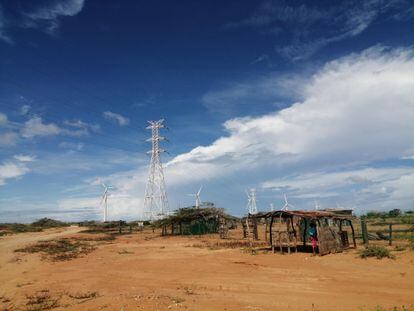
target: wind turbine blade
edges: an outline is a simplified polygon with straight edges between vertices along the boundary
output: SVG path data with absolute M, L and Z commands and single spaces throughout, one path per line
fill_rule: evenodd
M 198 195 L 200 195 L 201 191 L 203 187 L 204 186 L 201 186 L 198 191 L 197 194 Z

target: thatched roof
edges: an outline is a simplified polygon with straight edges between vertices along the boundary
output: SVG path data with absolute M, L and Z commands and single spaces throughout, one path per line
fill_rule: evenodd
M 294 210 L 290 211 L 278 210 L 280 211 L 275 211 L 264 213 L 259 213 L 255 215 L 249 215 L 250 217 L 259 218 L 279 217 L 286 218 L 294 216 L 311 219 L 329 218 L 336 219 L 346 219 L 350 220 L 354 218 L 353 216 L 349 215 L 340 215 L 332 212 L 324 211 L 310 211 Z

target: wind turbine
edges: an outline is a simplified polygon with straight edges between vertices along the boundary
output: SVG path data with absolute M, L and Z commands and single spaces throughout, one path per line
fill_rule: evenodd
M 270 203 L 270 211 L 274 211 L 275 209 L 275 207 L 273 203 Z
M 282 210 L 286 211 L 290 208 L 294 208 L 294 206 L 289 203 L 288 202 L 286 194 L 284 194 L 285 205 L 283 206 Z
M 104 190 L 100 204 L 101 207 L 104 202 L 104 222 L 108 221 L 107 220 L 107 209 L 108 205 L 107 200 L 108 202 L 109 189 L 113 189 L 113 187 L 111 186 L 105 185 L 107 184 L 102 183 L 102 188 L 103 186 Z
M 319 210 L 320 208 L 319 202 L 315 200 L 314 204 L 315 202 L 315 210 Z
M 203 186 L 200 186 L 200 187 L 197 193 L 193 194 L 187 194 L 190 196 L 194 196 L 196 200 L 195 202 L 195 206 L 196 208 L 200 208 L 201 202 L 200 194 Z

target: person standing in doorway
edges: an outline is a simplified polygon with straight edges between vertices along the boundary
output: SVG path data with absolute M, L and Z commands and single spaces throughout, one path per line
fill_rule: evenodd
M 314 256 L 316 254 L 317 242 L 318 241 L 317 236 L 317 231 L 316 224 L 313 220 L 310 224 L 309 233 L 309 235 L 312 247 L 313 252 Z

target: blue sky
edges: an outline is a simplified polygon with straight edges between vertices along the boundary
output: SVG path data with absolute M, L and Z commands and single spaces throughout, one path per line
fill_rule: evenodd
M 270 202 L 280 209 L 285 192 L 295 208 L 312 209 L 317 201 L 321 207 L 348 206 L 361 213 L 371 210 L 414 209 L 414 4 L 408 0 L 332 1 L 140 1 L 55 0 L 33 1 L 0 0 L 0 221 L 28 221 L 45 216 L 68 220 L 102 219 L 102 209 L 99 205 L 102 180 L 116 187 L 109 199 L 109 219 L 135 219 L 143 214 L 143 198 L 149 165 L 146 121 L 164 118 L 169 129 L 164 133 L 171 141 L 164 144 L 169 153 L 163 156 L 170 209 L 195 204 L 189 195 L 203 185 L 202 200 L 212 201 L 236 215 L 245 214 L 247 201 L 245 189 L 257 188 L 259 210 L 268 210 Z

